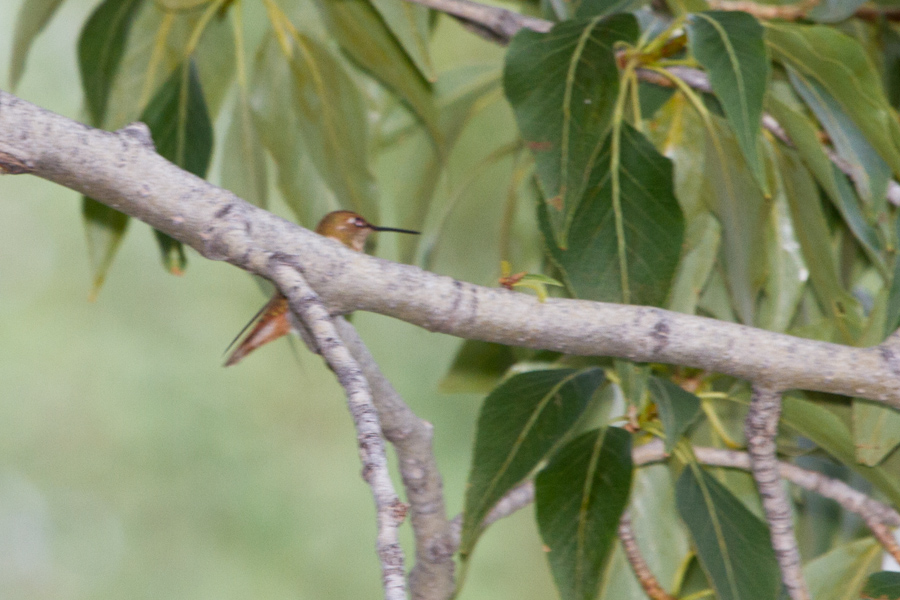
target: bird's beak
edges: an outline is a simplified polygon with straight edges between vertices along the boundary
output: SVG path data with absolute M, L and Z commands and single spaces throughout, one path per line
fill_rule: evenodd
M 371 225 L 370 226 L 372 230 L 378 232 L 397 232 L 410 234 L 414 234 L 418 235 L 421 232 L 411 230 L 396 228 L 382 227 Z

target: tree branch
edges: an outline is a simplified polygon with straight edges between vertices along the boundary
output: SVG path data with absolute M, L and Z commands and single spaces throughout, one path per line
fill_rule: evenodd
M 779 477 L 776 442 L 777 428 L 781 410 L 781 394 L 777 390 L 755 384 L 748 414 L 745 423 L 745 431 L 750 459 L 751 471 L 756 482 L 770 531 L 772 544 L 782 575 L 782 579 L 792 600 L 811 600 L 802 572 L 802 563 L 793 529 L 792 516 L 790 501 Z
M 627 512 L 621 518 L 618 529 L 617 534 L 627 559 L 639 583 L 644 591 L 651 600 L 675 600 L 675 598 L 666 592 L 652 572 L 643 557 L 632 529 L 630 517 Z
M 900 349 L 887 345 L 859 348 L 815 341 L 656 308 L 552 298 L 540 303 L 534 296 L 502 289 L 481 287 L 353 251 L 240 200 L 236 196 L 182 170 L 157 155 L 137 126 L 111 132 L 99 131 L 39 108 L 0 90 L 0 152 L 26 166 L 33 174 L 69 187 L 147 223 L 194 248 L 208 259 L 227 261 L 249 272 L 274 280 L 270 256 L 279 255 L 301 272 L 333 315 L 362 309 L 397 318 L 424 328 L 465 338 L 577 355 L 622 357 L 637 361 L 677 364 L 726 374 L 780 389 L 805 389 L 873 399 L 900 408 Z
M 346 346 L 356 360 L 369 383 L 384 437 L 393 444 L 396 451 L 400 470 L 410 508 L 410 516 L 416 546 L 416 564 L 410 575 L 409 587 L 413 599 L 443 599 L 451 597 L 455 588 L 453 555 L 455 550 L 445 509 L 442 482 L 432 450 L 433 428 L 431 424 L 417 417 L 383 374 L 354 327 L 342 317 L 335 317 L 334 323 Z
M 360 367 L 341 340 L 328 312 L 314 291 L 296 269 L 284 263 L 281 256 L 273 255 L 271 273 L 272 281 L 289 301 L 290 308 L 306 327 L 324 358 L 346 392 L 348 406 L 356 428 L 360 458 L 363 465 L 362 476 L 371 488 L 376 506 L 377 537 L 376 548 L 381 563 L 382 577 L 386 600 L 406 600 L 406 582 L 403 551 L 399 543 L 398 530 L 406 515 L 407 507 L 399 499 L 393 487 L 388 469 L 384 442 L 381 436 L 381 428 L 368 383 Z

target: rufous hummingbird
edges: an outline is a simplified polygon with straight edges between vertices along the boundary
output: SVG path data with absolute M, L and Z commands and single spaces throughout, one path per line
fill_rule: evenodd
M 225 362 L 225 367 L 236 364 L 252 351 L 293 331 L 300 331 L 300 326 L 295 323 L 286 298 L 277 291 L 268 302 L 241 331 L 232 343 L 232 346 L 249 327 L 255 323 L 254 327 L 235 349 Z M 314 231 L 320 235 L 339 241 L 355 251 L 363 252 L 368 236 L 373 232 L 388 231 L 415 234 L 420 232 L 410 230 L 375 226 L 369 223 L 361 216 L 351 211 L 341 210 L 329 213 L 320 221 Z

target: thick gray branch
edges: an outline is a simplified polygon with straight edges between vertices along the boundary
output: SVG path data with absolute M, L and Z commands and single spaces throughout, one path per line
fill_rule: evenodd
M 372 491 L 376 507 L 377 538 L 376 547 L 382 570 L 382 577 L 386 600 L 406 600 L 406 582 L 403 551 L 399 541 L 398 530 L 406 515 L 407 507 L 400 501 L 393 487 L 388 468 L 385 444 L 381 436 L 381 427 L 368 382 L 360 367 L 340 338 L 328 312 L 314 291 L 296 269 L 286 265 L 277 257 L 273 257 L 271 272 L 272 281 L 289 301 L 291 309 L 301 320 L 316 343 L 317 347 L 345 391 L 348 405 L 356 429 L 359 454 L 363 466 L 362 474 Z
M 900 407 L 900 350 L 892 345 L 858 348 L 814 341 L 729 323 L 652 308 L 553 298 L 542 303 L 529 294 L 474 285 L 352 251 L 240 200 L 236 196 L 178 168 L 156 154 L 138 126 L 113 133 L 97 130 L 39 108 L 0 90 L 0 157 L 16 161 L 28 172 L 81 192 L 139 219 L 189 245 L 210 259 L 226 261 L 273 280 L 270 256 L 288 256 L 334 315 L 361 309 L 394 317 L 427 329 L 466 338 L 581 355 L 605 355 L 645 362 L 679 364 L 727 374 L 779 389 L 807 389 L 868 398 Z
M 752 473 L 757 485 L 770 531 L 772 546 L 782 574 L 782 580 L 792 600 L 810 600 L 810 594 L 803 575 L 801 558 L 793 527 L 791 505 L 779 473 L 776 444 L 777 429 L 781 411 L 781 394 L 777 390 L 754 384 L 752 398 L 745 424 L 745 430 Z

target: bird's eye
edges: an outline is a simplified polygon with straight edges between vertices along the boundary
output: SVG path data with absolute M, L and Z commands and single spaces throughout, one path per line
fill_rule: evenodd
M 367 226 L 367 225 L 366 221 L 361 218 L 357 217 L 358 218 L 353 219 L 353 225 L 354 225 L 359 228 L 363 228 Z

